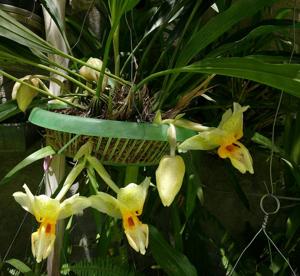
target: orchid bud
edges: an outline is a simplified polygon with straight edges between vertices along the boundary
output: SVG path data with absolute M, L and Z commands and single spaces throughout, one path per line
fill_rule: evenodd
M 98 69 L 98 71 L 87 66 L 82 66 L 79 71 L 80 75 L 81 75 L 88 80 L 97 82 L 100 76 L 100 72 L 102 68 L 103 64 L 102 60 L 101 60 L 97 58 L 92 58 L 92 57 L 88 59 L 87 64 Z M 105 75 L 103 79 L 102 90 L 104 90 L 107 85 L 108 79 L 109 78 Z
M 12 92 L 12 99 L 17 101 L 18 106 L 21 111 L 25 112 L 27 108 L 31 103 L 34 98 L 38 95 L 38 91 L 27 85 L 22 83 L 16 82 L 13 87 Z M 28 75 L 20 79 L 20 80 L 36 87 L 39 87 L 39 80 L 38 78 L 34 78 L 32 75 Z
M 158 192 L 162 202 L 164 206 L 170 206 L 180 189 L 182 185 L 183 179 L 185 172 L 185 165 L 183 160 L 181 156 L 169 156 L 167 155 L 162 158 L 156 171 L 156 180 Z

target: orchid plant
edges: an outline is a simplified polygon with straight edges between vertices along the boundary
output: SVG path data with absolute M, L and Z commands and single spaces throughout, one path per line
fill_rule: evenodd
M 124 232 L 130 247 L 144 256 L 149 246 L 155 257 L 156 262 L 171 275 L 196 275 L 196 269 L 183 254 L 183 241 L 194 235 L 194 228 L 188 225 L 195 206 L 196 195 L 201 198 L 200 192 L 192 186 L 191 168 L 186 161 L 188 151 L 209 151 L 217 149 L 216 154 L 223 159 L 229 159 L 233 167 L 243 174 L 254 174 L 253 161 L 248 149 L 240 141 L 244 135 L 244 114 L 250 106 L 242 91 L 240 97 L 227 95 L 226 102 L 215 92 L 220 87 L 224 77 L 245 79 L 281 90 L 291 95 L 299 97 L 299 65 L 289 63 L 287 58 L 261 54 L 259 46 L 249 46 L 254 39 L 264 43 L 270 35 L 274 40 L 264 44 L 264 48 L 282 43 L 281 31 L 289 26 L 280 20 L 273 25 L 260 21 L 242 30 L 233 28 L 249 16 L 253 16 L 271 6 L 277 0 L 200 1 L 172 0 L 154 1 L 123 0 L 89 1 L 90 5 L 86 11 L 87 15 L 92 11 L 100 16 L 96 27 L 82 25 L 78 27 L 78 14 L 69 14 L 64 22 L 57 14 L 57 8 L 53 1 L 41 0 L 43 5 L 55 23 L 65 43 L 67 51 L 63 51 L 26 28 L 5 12 L 0 10 L 0 36 L 5 38 L 0 44 L 0 74 L 15 82 L 12 92 L 12 99 L 0 109 L 0 122 L 19 112 L 27 113 L 35 106 L 67 108 L 86 116 L 108 119 L 165 124 L 169 126 L 166 136 L 171 152 L 162 157 L 156 169 L 145 169 L 142 183 L 137 184 L 142 178 L 136 175 L 129 181 L 120 180 L 119 175 L 111 174 L 92 153 L 95 146 L 89 140 L 80 148 L 74 158 L 74 165 L 54 198 L 43 194 L 33 195 L 28 186 L 24 185 L 25 192 L 16 192 L 12 195 L 22 208 L 34 215 L 40 226 L 31 236 L 33 255 L 38 263 L 47 258 L 53 250 L 56 234 L 56 225 L 58 221 L 83 212 L 83 210 L 90 207 L 114 219 L 121 219 Z M 172 229 L 169 240 L 175 247 L 170 249 L 163 243 L 164 239 L 151 230 L 151 220 L 147 215 L 146 197 L 153 203 L 153 213 L 160 208 L 172 216 Z M 91 185 L 90 194 L 85 197 L 77 194 L 65 199 L 67 193 L 79 175 L 84 175 L 84 184 Z M 215 109 L 217 114 L 233 103 L 232 107 L 225 111 L 217 127 L 212 127 L 216 122 L 204 112 L 189 112 L 204 106 L 208 109 Z M 187 128 L 198 133 L 180 143 L 176 139 L 177 128 Z M 15 64 L 31 69 L 21 78 L 14 76 L 10 69 Z M 60 94 L 52 92 L 49 83 L 59 86 Z M 68 60 L 67 65 L 59 63 L 53 56 Z M 193 229 L 188 235 L 182 235 L 188 227 Z M 164 244 L 160 250 L 155 250 L 156 244 Z M 150 181 L 151 175 L 155 175 L 155 184 Z M 140 219 L 141 214 L 148 223 L 142 223 Z M 169 256 L 168 262 L 161 262 L 164 257 Z M 108 184 L 108 189 L 102 187 L 101 182 Z M 78 40 L 72 42 L 74 31 Z M 185 222 L 181 224 L 182 216 L 183 209 Z

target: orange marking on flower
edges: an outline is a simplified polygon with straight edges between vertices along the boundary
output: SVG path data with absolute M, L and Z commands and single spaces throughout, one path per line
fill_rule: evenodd
M 230 152 L 233 152 L 235 148 L 235 146 L 231 144 L 231 145 L 226 146 L 226 150 Z
M 130 215 L 130 217 L 127 218 L 129 219 L 127 219 L 129 227 L 131 227 L 135 226 L 135 224 L 133 219 Z
M 51 233 L 52 225 L 48 223 L 46 227 L 45 233 L 46 232 L 47 234 Z

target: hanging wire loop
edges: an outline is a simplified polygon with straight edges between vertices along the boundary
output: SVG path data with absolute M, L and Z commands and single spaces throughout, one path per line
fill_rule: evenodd
M 271 215 L 275 214 L 279 211 L 280 207 L 280 203 L 279 198 L 274 195 L 269 193 L 264 195 L 263 195 L 260 201 L 260 206 L 261 210 L 264 214 L 268 216 Z M 275 201 L 275 205 L 273 210 L 268 210 L 266 207 L 266 201 L 267 199 L 270 203 L 271 199 L 273 201 Z

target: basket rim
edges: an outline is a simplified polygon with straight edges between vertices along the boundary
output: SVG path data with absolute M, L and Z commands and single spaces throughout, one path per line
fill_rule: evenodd
M 64 114 L 52 112 L 41 108 L 36 107 L 30 112 L 29 121 L 33 124 L 45 128 L 58 131 L 82 135 L 115 138 L 135 139 L 144 140 L 167 141 L 167 135 L 168 125 L 162 125 L 147 123 L 142 123 L 110 120 L 90 118 Z M 176 127 L 176 131 L 177 141 L 181 142 L 192 136 L 198 133 L 197 132 L 179 127 Z

